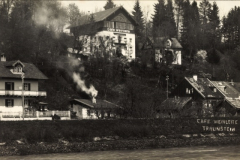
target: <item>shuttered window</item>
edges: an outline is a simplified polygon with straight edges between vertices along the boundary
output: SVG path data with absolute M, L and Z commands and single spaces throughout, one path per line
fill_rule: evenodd
M 13 107 L 14 105 L 14 100 L 12 99 L 5 99 L 5 106 L 8 107 Z
M 30 91 L 31 90 L 30 86 L 31 87 L 30 83 L 24 83 L 24 90 L 26 91 Z
M 14 83 L 12 82 L 5 82 L 5 90 L 14 90 Z

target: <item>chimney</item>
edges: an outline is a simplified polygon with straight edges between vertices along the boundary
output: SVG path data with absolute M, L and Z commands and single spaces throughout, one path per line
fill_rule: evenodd
M 233 78 L 232 80 L 231 78 L 231 82 L 230 82 L 233 87 L 234 85 Z
M 6 56 L 5 58 L 4 53 L 2 53 L 1 56 L 1 62 L 5 62 L 6 60 Z
M 96 104 L 96 98 L 94 96 L 92 99 L 92 103 L 95 104 Z
M 194 82 L 195 80 L 196 82 L 198 78 L 197 75 L 193 75 Z

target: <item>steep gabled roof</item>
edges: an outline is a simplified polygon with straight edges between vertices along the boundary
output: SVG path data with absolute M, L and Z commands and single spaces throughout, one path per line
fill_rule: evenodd
M 79 21 L 78 19 L 79 24 L 75 26 L 71 26 L 67 28 L 70 28 L 75 27 L 88 24 L 90 23 L 90 17 L 93 16 L 94 22 L 98 22 L 103 21 L 105 20 L 117 11 L 121 9 L 128 14 L 129 14 L 124 8 L 125 7 L 119 6 L 121 7 L 117 7 L 113 8 L 98 12 L 91 14 L 93 15 L 88 15 L 80 17 Z M 130 14 L 129 16 L 129 18 L 131 18 L 133 22 L 137 24 L 137 23 Z
M 104 100 L 97 99 L 96 102 L 97 103 L 93 103 L 91 100 L 87 99 L 74 99 L 70 102 L 76 102 L 82 104 L 83 104 L 88 107 L 94 109 L 114 109 L 118 108 L 118 106 L 108 101 Z
M 232 82 L 234 83 L 222 81 L 212 81 L 212 83 L 225 97 L 232 98 L 239 98 L 240 94 L 240 92 L 238 91 L 239 87 L 238 89 L 238 83 Z
M 225 99 L 226 101 L 227 102 L 232 106 L 235 108 L 240 109 L 240 99 L 237 99 L 227 98 Z
M 223 97 L 219 91 L 214 92 L 211 88 L 215 87 L 214 86 L 208 78 L 198 78 L 196 82 L 192 77 L 185 77 L 185 79 L 203 98 L 223 98 Z
M 169 98 L 162 102 L 160 106 L 156 108 L 158 109 L 156 110 L 178 110 L 183 109 L 183 108 L 188 102 L 192 100 L 192 98 L 190 97 L 179 97 L 175 98 Z
M 23 70 L 25 78 L 26 79 L 41 79 L 43 80 L 48 79 L 36 66 L 31 63 L 22 63 L 22 62 L 18 60 L 19 61 L 14 61 L 0 62 L 0 78 L 21 78 L 21 74 L 14 74 L 11 72 L 9 67 L 13 67 L 15 63 L 20 63 L 24 65 Z

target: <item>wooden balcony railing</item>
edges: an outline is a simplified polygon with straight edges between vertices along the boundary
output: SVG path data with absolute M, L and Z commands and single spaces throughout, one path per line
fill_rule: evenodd
M 22 96 L 22 91 L 16 90 L 0 90 L 0 96 Z M 45 96 L 47 95 L 46 91 L 24 91 L 24 96 L 33 96 L 37 97 L 41 96 Z

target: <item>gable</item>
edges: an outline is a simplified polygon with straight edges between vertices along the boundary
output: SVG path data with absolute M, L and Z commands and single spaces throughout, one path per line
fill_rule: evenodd
M 122 22 L 127 23 L 131 23 L 127 17 L 122 13 L 119 13 L 119 14 L 112 18 L 110 21 Z

